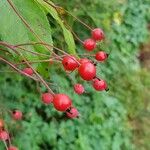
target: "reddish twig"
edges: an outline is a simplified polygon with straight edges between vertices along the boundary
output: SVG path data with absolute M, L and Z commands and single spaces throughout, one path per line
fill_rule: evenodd
M 51 89 L 46 82 L 38 73 L 32 66 L 31 64 L 30 66 L 30 64 L 26 59 L 24 56 L 22 56 L 27 65 L 32 69 L 35 74 L 43 84 L 53 96 L 55 94 Z
M 52 47 L 58 51 L 68 56 L 72 56 L 71 55 L 62 50 L 61 49 L 49 44 L 40 42 L 33 42 L 29 43 L 25 43 L 16 45 L 14 46 L 19 46 L 30 45 L 34 45 L 38 44 L 37 45 L 39 44 L 44 45 L 48 45 L 46 46 Z M 78 61 L 74 59 L 79 65 L 80 65 L 79 61 Z
M 49 55 L 41 53 L 31 51 L 26 49 L 19 46 L 13 46 L 18 48 L 19 48 L 19 49 L 30 53 L 36 55 L 40 55 L 38 56 L 42 55 L 40 56 L 45 56 L 49 57 Z
M 0 60 L 6 63 L 7 64 L 16 71 L 22 75 L 26 76 L 36 81 L 39 81 L 37 79 L 25 73 L 19 69 L 13 64 L 4 58 L 0 56 Z

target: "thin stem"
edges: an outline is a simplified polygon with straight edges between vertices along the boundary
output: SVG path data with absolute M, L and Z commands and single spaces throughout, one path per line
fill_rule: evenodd
M 19 45 L 12 45 L 8 43 L 0 41 L 0 45 L 6 46 L 8 48 L 12 50 L 16 53 L 19 54 L 17 50 L 15 49 L 18 48 L 25 51 L 29 52 L 36 55 L 49 56 L 49 55 L 41 53 L 31 51 L 21 47 L 21 46 L 25 46 L 20 44 L 21 45 L 17 44 Z M 58 55 L 56 54 L 55 54 L 56 56 Z M 3 50 L 3 49 L 2 48 L 2 50 Z
M 43 60 L 31 61 L 27 61 L 31 64 L 36 63 L 41 63 L 53 61 L 57 62 L 61 62 L 60 61 L 52 59 L 45 59 L 47 60 Z M 16 65 L 26 64 L 26 62 L 20 62 L 22 63 L 17 63 Z
M 17 54 L 18 54 L 18 53 L 14 47 L 14 46 L 2 41 L 0 41 L 0 45 L 4 46 L 12 50 Z
M 21 20 L 25 25 L 35 36 L 40 42 L 44 42 L 43 41 L 34 31 L 23 17 L 21 14 L 20 16 L 20 14 L 17 10 L 13 4 L 11 0 L 7 0 L 7 1 L 12 8 L 16 14 Z M 55 54 L 53 51 L 54 50 L 49 49 L 45 44 L 45 47 L 50 51 Z
M 74 36 L 77 40 L 83 44 L 84 43 L 78 36 L 72 29 L 68 23 L 66 21 L 65 23 L 66 25 Z
M 4 49 L 0 48 L 0 50 L 5 52 L 9 54 L 12 54 L 10 52 Z
M 27 43 L 19 44 L 19 46 L 26 45 L 32 45 L 39 44 L 46 45 L 50 47 L 52 47 L 62 53 L 68 56 L 72 56 L 71 55 L 62 50 L 61 49 L 49 44 L 40 42 L 33 42 L 31 43 Z M 79 61 L 78 61 L 74 59 L 78 64 L 80 64 Z M 17 44 L 16 46 L 18 46 Z
M 68 11 L 63 8 L 64 11 L 71 16 L 76 20 L 82 24 L 83 25 L 90 30 L 92 30 L 92 28 L 85 23 L 75 16 L 73 15 Z M 43 1 L 57 10 L 59 9 L 63 9 L 62 8 L 51 3 L 46 0 L 43 0 Z M 57 12 L 59 13 L 58 10 Z
M 30 64 L 35 63 L 49 62 L 51 61 L 60 62 L 59 59 L 65 56 L 63 55 L 61 56 L 54 57 L 44 60 L 38 60 L 32 61 L 28 61 Z M 17 63 L 16 65 L 26 64 L 26 62 L 20 62 L 22 63 Z
M 19 69 L 13 64 L 5 59 L 6 58 L 0 57 L 0 61 L 1 60 L 7 64 L 16 71 L 22 75 L 26 76 L 36 81 L 39 81 L 37 79 L 25 73 Z
M 94 57 L 96 55 L 92 54 L 77 54 L 80 56 L 85 56 Z
M 16 45 L 15 46 L 15 47 L 29 45 L 45 45 L 53 48 L 61 52 L 61 53 L 65 53 L 63 54 L 69 55 L 69 54 L 58 48 L 50 44 L 41 42 L 31 42 L 29 43 L 24 43 Z
M 30 64 L 23 55 L 19 52 L 18 52 L 20 56 L 22 56 L 27 65 L 31 68 L 36 75 L 43 84 L 44 86 L 45 84 L 45 86 L 48 90 L 50 93 L 54 95 L 55 94 L 50 88 L 47 83 L 36 71 Z M 5 59 L 1 57 L 0 56 L 0 60 L 4 61 L 6 63 L 11 66 L 11 67 L 17 71 L 21 74 L 25 75 L 33 79 L 35 79 L 33 77 L 29 75 L 24 73 L 24 72 L 20 70 L 11 63 Z M 63 53 L 66 53 L 64 54 L 69 55 L 67 53 L 62 51 L 63 50 L 56 48 Z M 10 49 L 14 50 L 14 47 L 11 47 L 7 44 L 5 45 L 9 47 L 11 48 Z M 48 46 L 54 47 L 50 45 L 45 43 L 41 43 L 44 45 L 46 44 Z M 24 44 L 27 45 L 31 45 L 29 44 Z
M 86 27 L 87 28 L 92 31 L 92 28 L 88 25 L 75 16 L 70 13 L 69 11 L 65 10 L 66 12 L 76 20 Z
M 26 51 L 35 55 L 40 55 L 38 56 L 42 55 L 40 56 L 45 56 L 49 57 L 49 55 L 41 53 L 31 51 L 26 49 L 19 46 L 14 46 L 24 51 Z
M 9 145 L 11 145 L 11 140 L 12 139 L 8 138 Z M 9 134 L 10 133 L 8 129 L 8 126 L 6 126 L 6 130 Z
M 8 147 L 5 140 L 3 140 L 3 142 L 5 146 L 6 150 L 8 150 Z
M 55 94 L 50 88 L 46 82 L 37 72 L 32 66 L 33 65 L 29 65 L 31 64 L 26 60 L 26 58 L 22 56 L 27 65 L 31 68 L 36 75 L 43 84 L 44 86 L 45 84 L 45 86 L 52 95 L 56 95 Z

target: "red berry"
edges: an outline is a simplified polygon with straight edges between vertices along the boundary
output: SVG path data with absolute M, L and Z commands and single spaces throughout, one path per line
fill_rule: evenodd
M 79 60 L 80 64 L 88 62 L 90 62 L 92 61 L 86 58 L 82 58 Z
M 74 90 L 77 94 L 81 95 L 80 94 L 84 93 L 84 88 L 82 84 L 75 84 L 74 86 Z
M 79 116 L 79 113 L 77 109 L 73 107 L 72 106 L 71 110 L 70 110 L 67 112 L 66 113 L 67 117 L 71 118 L 75 118 Z
M 53 95 L 49 93 L 43 93 L 42 95 L 42 99 L 43 103 L 48 104 L 52 103 L 53 101 Z
M 16 110 L 12 112 L 12 116 L 14 120 L 21 120 L 23 115 L 22 116 L 22 112 L 20 110 Z
M 77 61 L 75 57 L 73 56 L 66 56 L 64 57 L 63 58 L 62 63 L 65 69 L 69 71 L 73 71 L 74 70 L 79 66 Z
M 0 140 L 3 140 L 4 141 L 9 139 L 9 135 L 7 131 L 0 131 Z
M 14 146 L 11 146 L 7 149 L 10 150 L 18 150 L 18 148 Z
M 107 88 L 107 84 L 105 80 L 94 79 L 93 84 L 94 89 L 98 91 L 106 90 Z
M 81 64 L 78 70 L 78 71 L 80 75 L 83 79 L 88 81 L 93 79 L 96 75 L 96 68 L 92 63 L 88 62 L 86 63 Z
M 105 61 L 107 58 L 107 53 L 104 52 L 104 51 L 100 51 L 96 53 L 95 58 L 96 60 L 101 61 Z
M 71 107 L 72 103 L 71 99 L 66 95 L 64 94 L 57 94 L 55 95 L 54 96 L 53 102 L 55 109 L 56 107 L 56 110 L 64 112 L 65 111 Z
M 92 39 L 86 39 L 83 44 L 84 48 L 88 51 L 93 51 L 96 47 L 96 42 Z
M 98 28 L 95 28 L 97 29 L 92 30 L 92 38 L 97 41 L 99 41 L 103 40 L 105 36 L 104 37 L 104 33 L 102 29 Z
M 24 68 L 22 71 L 27 74 L 31 76 L 32 74 L 33 76 L 33 72 L 32 68 Z

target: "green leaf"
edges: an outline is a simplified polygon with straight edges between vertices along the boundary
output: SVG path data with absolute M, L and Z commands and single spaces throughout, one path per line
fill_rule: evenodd
M 55 8 L 54 8 L 46 3 L 42 0 L 35 0 L 44 7 L 51 15 L 61 27 L 63 31 L 64 39 L 65 37 L 65 42 L 67 43 L 68 49 L 67 51 L 72 54 L 75 54 L 76 56 L 75 46 L 76 48 L 75 44 L 74 39 L 72 34 L 65 26 L 63 22 L 59 16 Z
M 42 41 L 49 44 L 53 44 L 52 43 L 51 31 L 50 26 L 45 13 L 43 9 L 33 0 L 24 0 L 23 2 L 19 0 L 15 0 L 14 2 L 21 15 L 23 16 L 30 26 L 34 32 L 38 37 L 33 36 L 33 34 L 29 34 L 30 39 L 34 41 Z M 48 49 L 42 46 L 42 49 L 41 47 L 37 50 L 44 53 Z M 41 38 L 40 39 L 40 40 L 37 39 Z
M 1 40 L 5 41 L 12 44 L 16 44 L 28 42 L 30 41 L 27 31 L 21 21 L 16 15 L 11 8 L 7 2 L 8 1 L 3 0 L 1 1 L 0 2 L 0 21 L 1 19 L 0 24 L 0 34 Z M 33 50 L 32 48 L 31 50 Z
M 31 0 L 26 0 L 22 1 L 18 0 L 12 1 L 13 4 L 19 13 L 26 21 L 30 27 L 36 34 L 41 40 L 40 40 L 28 29 L 10 6 L 8 2 L 6 0 L 2 0 L 1 2 L 0 0 L 0 36 L 2 40 L 8 42 L 12 44 L 26 43 L 33 42 L 37 42 L 41 41 L 52 44 L 52 42 L 50 26 L 49 24 L 45 13 L 39 5 L 35 2 Z M 36 51 L 44 53 L 49 53 L 44 46 L 38 46 L 34 47 L 32 46 L 28 46 L 27 48 L 33 51 Z M 32 60 L 38 57 L 34 57 L 29 53 L 28 52 L 27 58 L 31 60 Z

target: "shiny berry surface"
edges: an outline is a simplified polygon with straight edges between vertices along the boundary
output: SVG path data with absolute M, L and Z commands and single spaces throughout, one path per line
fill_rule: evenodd
M 86 39 L 83 43 L 84 49 L 88 51 L 93 51 L 96 47 L 96 42 L 92 39 Z
M 23 115 L 22 116 L 22 112 L 20 110 L 16 110 L 12 112 L 12 116 L 14 120 L 21 120 Z
M 70 112 L 66 112 L 67 117 L 70 118 L 77 118 L 79 115 L 79 113 L 77 109 L 73 107 L 68 111 Z
M 84 93 L 85 89 L 84 91 L 84 88 L 82 84 L 75 84 L 74 86 L 74 90 L 78 95 L 79 93 L 79 95 Z
M 67 56 L 63 57 L 62 63 L 65 69 L 65 70 L 72 71 L 74 70 L 79 66 L 77 60 L 74 56 Z
M 0 140 L 3 140 L 4 141 L 9 139 L 9 135 L 7 131 L 0 131 Z
M 94 29 L 92 31 L 92 38 L 97 41 L 99 41 L 103 40 L 105 36 L 104 37 L 104 33 L 102 29 L 98 28 Z
M 32 74 L 33 76 L 33 70 L 30 68 L 24 68 L 22 71 L 27 74 L 31 76 Z
M 79 74 L 81 77 L 83 79 L 88 81 L 93 79 L 96 75 L 96 68 L 92 63 L 88 62 L 86 63 L 81 64 L 78 70 Z
M 107 53 L 103 51 L 100 51 L 96 53 L 95 58 L 97 61 L 105 61 L 107 58 Z
M 58 94 L 54 95 L 53 103 L 56 110 L 64 112 L 65 111 L 71 107 L 72 103 L 71 99 L 65 94 Z
M 49 104 L 53 102 L 53 95 L 50 93 L 43 93 L 42 96 L 42 102 L 46 104 Z
M 107 89 L 107 84 L 105 80 L 94 79 L 93 84 L 94 89 L 98 91 L 102 91 Z
M 82 58 L 79 60 L 80 64 L 81 64 L 89 62 L 90 62 L 92 61 L 86 58 Z

